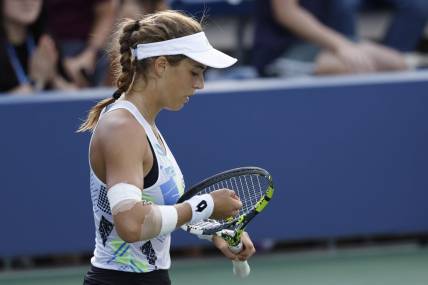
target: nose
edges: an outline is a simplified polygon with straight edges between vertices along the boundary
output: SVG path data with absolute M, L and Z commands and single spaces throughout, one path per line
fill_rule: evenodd
M 198 76 L 194 81 L 193 88 L 196 89 L 203 89 L 204 87 L 204 77 L 202 76 Z

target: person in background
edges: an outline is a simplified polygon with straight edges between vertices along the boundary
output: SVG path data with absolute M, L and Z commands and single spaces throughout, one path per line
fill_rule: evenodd
M 80 87 L 86 87 L 102 85 L 105 78 L 108 66 L 108 59 L 104 51 L 106 43 L 113 29 L 113 25 L 116 20 L 119 0 L 46 0 L 48 17 L 47 20 L 47 26 L 58 46 L 61 54 L 64 58 L 64 65 L 67 73 L 73 81 Z
M 169 7 L 167 1 L 163 0 L 120 0 L 120 7 L 119 11 L 118 16 L 119 21 L 126 18 L 133 19 L 137 19 L 143 15 L 150 14 L 160 11 L 167 10 Z M 113 86 L 115 83 L 113 71 L 109 65 L 107 75 L 103 83 L 108 86 Z
M 56 47 L 51 37 L 44 32 L 44 28 L 43 21 L 44 17 L 43 0 L 0 0 L 0 67 L 1 71 L 0 82 L 0 93 L 32 94 L 35 91 L 39 91 L 47 89 L 74 89 L 73 85 L 66 81 L 60 72 L 59 57 Z
M 342 0 L 337 3 L 340 7 L 342 14 L 341 18 L 344 19 L 341 29 L 344 34 L 354 38 L 357 33 L 356 25 L 358 13 L 362 10 L 367 10 L 379 8 L 391 10 L 391 19 L 384 36 L 383 35 L 382 43 L 387 46 L 402 52 L 414 52 L 423 35 L 428 19 L 428 1 L 424 0 Z
M 142 15 L 149 14 L 165 10 L 169 8 L 169 3 L 165 0 L 122 0 L 120 10 L 119 19 L 128 18 L 135 19 Z
M 283 76 L 307 74 L 331 74 L 364 73 L 382 71 L 392 71 L 405 70 L 409 68 L 405 58 L 399 51 L 373 42 L 363 41 L 353 38 L 349 38 L 339 31 L 344 21 L 342 5 L 342 0 L 256 0 L 256 23 L 253 53 L 253 63 L 261 76 L 270 76 L 279 75 Z

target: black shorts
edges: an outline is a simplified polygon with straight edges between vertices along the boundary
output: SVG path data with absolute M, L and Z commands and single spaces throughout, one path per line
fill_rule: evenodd
M 86 273 L 84 280 L 83 285 L 145 285 L 170 285 L 171 283 L 168 272 L 168 270 L 155 270 L 151 272 L 143 273 L 138 273 L 128 272 L 113 270 L 103 269 L 91 266 L 90 270 Z

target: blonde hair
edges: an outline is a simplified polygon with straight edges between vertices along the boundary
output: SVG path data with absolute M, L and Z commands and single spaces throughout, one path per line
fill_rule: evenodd
M 136 74 L 141 75 L 146 81 L 150 65 L 154 58 L 149 58 L 139 61 L 132 58 L 131 48 L 135 48 L 137 44 L 164 41 L 197 33 L 203 31 L 200 23 L 180 12 L 169 10 L 143 16 L 140 20 L 125 19 L 120 23 L 118 29 L 113 38 L 110 53 L 114 76 L 116 80 L 117 89 L 112 98 L 108 98 L 99 102 L 90 110 L 87 118 L 79 127 L 78 132 L 93 131 L 101 113 L 102 109 L 112 103 L 131 87 Z M 164 56 L 171 65 L 176 65 L 182 60 L 187 58 L 183 55 Z

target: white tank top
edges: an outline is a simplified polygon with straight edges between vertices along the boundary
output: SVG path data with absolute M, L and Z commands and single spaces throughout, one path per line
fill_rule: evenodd
M 96 232 L 94 256 L 91 259 L 91 263 L 98 268 L 108 269 L 131 272 L 149 272 L 158 269 L 169 269 L 171 263 L 169 251 L 170 249 L 170 234 L 159 236 L 147 241 L 143 241 L 132 243 L 128 243 L 122 240 L 118 235 L 115 229 L 109 203 L 107 197 L 107 187 L 95 174 L 90 164 L 90 188 Z M 141 125 L 144 129 L 153 148 L 158 167 L 158 177 L 156 182 L 148 188 L 144 188 L 142 192 L 143 199 L 159 205 L 174 205 L 178 199 L 184 192 L 184 183 L 183 176 L 171 152 L 161 134 L 160 135 L 166 149 L 166 153 L 157 140 L 150 126 L 135 106 L 130 101 L 118 101 L 105 108 L 101 114 L 100 118 L 106 113 L 118 109 L 127 109 Z

